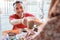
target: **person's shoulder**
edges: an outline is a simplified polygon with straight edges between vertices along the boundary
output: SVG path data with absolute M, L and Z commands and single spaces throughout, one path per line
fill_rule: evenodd
M 15 17 L 16 15 L 17 14 L 13 14 L 9 15 L 9 17 Z
M 15 16 L 17 14 L 12 14 L 9 16 Z
M 34 18 L 34 15 L 30 13 L 24 13 L 25 18 L 26 17 L 29 16 L 33 16 Z
M 16 18 L 16 14 L 12 14 L 8 16 L 10 17 L 8 18 Z
M 33 15 L 30 13 L 24 13 L 24 15 Z

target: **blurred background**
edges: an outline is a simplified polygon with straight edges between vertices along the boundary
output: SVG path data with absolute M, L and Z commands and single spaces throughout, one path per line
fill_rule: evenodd
M 21 1 L 25 4 L 23 4 L 24 8 L 24 12 L 27 12 L 32 14 L 36 16 L 41 22 L 45 23 L 46 20 L 48 16 L 46 15 L 48 15 L 48 11 L 50 3 L 50 0 L 18 0 Z M 13 8 L 13 3 L 17 0 L 0 0 L 0 26 L 2 31 L 12 29 L 12 26 L 9 22 L 9 15 L 13 14 L 14 13 Z

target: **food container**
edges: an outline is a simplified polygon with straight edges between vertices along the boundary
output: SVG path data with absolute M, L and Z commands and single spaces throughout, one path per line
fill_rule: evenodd
M 9 37 L 9 40 L 18 40 L 16 38 L 16 34 L 11 32 L 8 33 Z

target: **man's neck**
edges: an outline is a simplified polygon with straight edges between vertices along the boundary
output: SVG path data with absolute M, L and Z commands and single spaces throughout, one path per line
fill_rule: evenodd
M 24 15 L 17 14 L 19 18 L 22 18 L 23 16 Z

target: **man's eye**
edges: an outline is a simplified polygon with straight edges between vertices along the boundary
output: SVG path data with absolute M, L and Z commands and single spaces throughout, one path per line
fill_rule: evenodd
M 21 7 L 20 7 L 21 9 L 23 8 Z
M 17 8 L 16 8 L 17 10 L 19 9 Z

